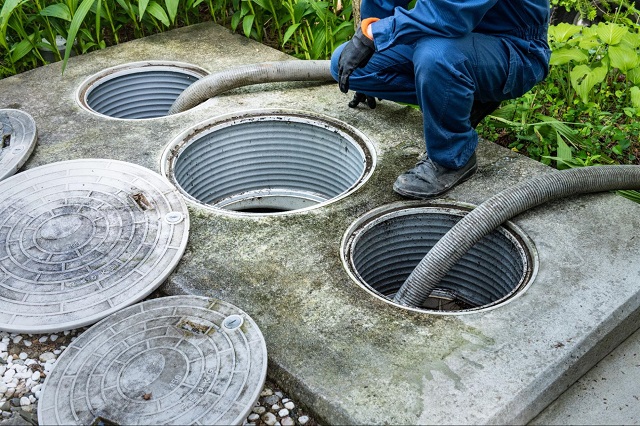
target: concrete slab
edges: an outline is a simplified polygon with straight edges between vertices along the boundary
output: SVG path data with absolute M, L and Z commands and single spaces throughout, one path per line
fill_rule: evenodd
M 640 374 L 640 332 L 637 331 L 575 383 L 555 401 L 537 416 L 530 424 L 535 425 L 597 425 L 636 425 L 640 423 L 640 390 L 638 386 L 638 378 Z
M 523 296 L 493 311 L 461 316 L 439 316 L 405 311 L 369 297 L 348 275 L 340 261 L 339 244 L 348 226 L 371 209 L 400 200 L 390 189 L 397 175 L 413 165 L 423 148 L 420 112 L 386 101 L 373 110 L 347 108 L 349 97 L 340 93 L 334 84 L 286 83 L 235 90 L 178 116 L 142 121 L 109 120 L 84 111 L 75 101 L 75 90 L 86 78 L 104 68 L 140 60 L 172 60 L 190 63 L 214 71 L 241 64 L 288 59 L 285 55 L 207 23 L 140 40 L 72 59 L 63 77 L 58 63 L 0 81 L 0 108 L 20 108 L 31 114 L 39 127 L 40 141 L 26 168 L 56 161 L 87 157 L 111 158 L 135 162 L 158 172 L 162 149 L 181 131 L 214 116 L 256 108 L 286 108 L 311 111 L 345 121 L 370 137 L 378 152 L 378 162 L 372 177 L 355 193 L 325 207 L 300 214 L 266 217 L 239 217 L 191 208 L 192 229 L 186 253 L 164 288 L 169 293 L 191 293 L 215 297 L 236 305 L 253 317 L 265 336 L 270 360 L 269 376 L 313 411 L 321 422 L 330 424 L 417 423 L 526 423 L 638 327 L 640 265 L 635 258 L 640 248 L 640 206 L 610 194 L 574 197 L 535 208 L 514 220 L 535 242 L 541 263 L 536 280 Z M 479 147 L 479 173 L 447 195 L 453 200 L 477 204 L 515 183 L 552 169 L 485 141 Z

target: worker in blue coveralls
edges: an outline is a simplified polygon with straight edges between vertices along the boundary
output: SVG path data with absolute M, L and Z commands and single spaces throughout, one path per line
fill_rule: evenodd
M 547 76 L 550 53 L 547 38 L 550 9 L 548 0 L 418 0 L 411 10 L 406 9 L 410 0 L 363 0 L 361 7 L 362 23 L 351 40 L 336 49 L 332 56 L 331 71 L 341 91 L 355 90 L 356 94 L 349 106 L 355 107 L 364 100 L 371 107 L 375 107 L 375 98 L 420 105 L 422 111 L 426 154 L 415 167 L 398 177 L 393 187 L 394 191 L 405 197 L 423 199 L 439 195 L 472 176 L 478 167 L 475 152 L 479 138 L 475 128 L 482 119 L 498 107 L 501 101 L 521 96 Z

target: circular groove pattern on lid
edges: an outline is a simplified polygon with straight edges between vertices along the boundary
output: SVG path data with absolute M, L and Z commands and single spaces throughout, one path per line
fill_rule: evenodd
M 60 162 L 31 169 L 0 182 L 0 329 L 15 332 L 44 333 L 70 329 L 94 323 L 112 313 L 146 297 L 164 281 L 180 260 L 186 246 L 189 227 L 188 212 L 182 197 L 168 181 L 158 174 L 138 165 L 114 160 L 89 159 Z M 179 221 L 169 221 L 178 212 L 183 219 Z
M 257 325 L 248 315 L 236 307 L 220 300 L 194 296 L 174 296 L 148 300 L 111 315 L 82 334 L 61 355 L 46 380 L 38 408 L 40 424 L 186 424 L 241 424 L 257 401 L 266 377 L 267 357 L 265 341 Z M 222 326 L 229 317 L 241 326 L 231 328 Z
M 35 147 L 37 139 L 37 133 L 35 121 L 29 114 L 21 110 L 9 109 L 0 109 L 0 124 L 2 131 L 0 142 L 0 181 L 16 173 L 27 160 L 33 151 Z

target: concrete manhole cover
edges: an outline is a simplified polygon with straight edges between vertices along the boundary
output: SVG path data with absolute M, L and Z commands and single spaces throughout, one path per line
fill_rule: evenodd
M 34 150 L 37 139 L 37 132 L 35 122 L 31 116 L 25 112 L 13 109 L 0 109 L 0 125 L 2 128 L 2 132 L 0 144 L 0 181 L 16 173 L 19 168 L 24 164 Z
M 187 243 L 189 224 L 188 210 L 181 196 L 163 177 L 143 167 L 122 161 L 92 159 L 58 162 L 28 170 L 0 182 L 0 329 L 15 332 L 44 333 L 70 329 L 94 323 L 112 313 L 144 298 L 162 283 L 180 260 Z
M 54 369 L 47 378 L 38 407 L 39 424 L 181 424 L 226 425 L 241 424 L 257 400 L 266 377 L 267 357 L 265 341 L 257 325 L 248 315 L 236 307 L 220 300 L 194 296 L 176 296 L 149 300 L 129 307 L 108 317 L 91 328 L 73 342 L 58 359 Z

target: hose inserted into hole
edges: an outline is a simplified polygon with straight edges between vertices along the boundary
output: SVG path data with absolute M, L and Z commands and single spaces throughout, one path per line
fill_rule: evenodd
M 501 224 L 515 216 L 533 207 L 551 200 L 575 194 L 630 189 L 640 189 L 640 166 L 624 165 L 615 166 L 597 166 L 559 171 L 536 177 L 499 193 L 478 206 L 451 228 L 429 251 L 408 277 L 394 297 L 394 302 L 411 307 L 420 307 L 447 273 L 474 244 Z

